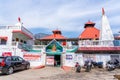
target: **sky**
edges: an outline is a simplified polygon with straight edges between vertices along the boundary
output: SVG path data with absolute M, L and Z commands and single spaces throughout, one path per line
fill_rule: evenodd
M 91 21 L 97 24 L 94 26 L 99 29 L 100 29 L 101 25 L 102 12 L 102 8 L 106 9 L 105 10 L 105 13 L 108 18 L 113 33 L 118 33 L 120 30 L 120 0 L 0 0 L 0 26 L 10 25 L 14 25 L 15 24 L 18 22 L 17 18 L 20 17 L 24 25 L 24 27 L 31 31 L 34 34 L 41 33 L 52 34 L 52 30 L 56 30 L 57 29 L 61 30 L 63 35 L 66 37 L 77 37 L 81 34 L 84 29 L 84 24 L 90 20 Z

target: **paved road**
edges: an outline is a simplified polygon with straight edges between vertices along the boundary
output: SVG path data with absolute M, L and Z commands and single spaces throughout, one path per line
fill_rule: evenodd
M 118 74 L 120 74 L 120 69 L 117 69 L 113 71 L 109 72 L 103 69 L 92 69 L 92 71 L 90 72 L 85 72 L 83 68 L 81 72 L 82 73 L 75 73 L 74 71 L 66 72 L 61 69 L 62 68 L 56 67 L 45 67 L 47 68 L 39 69 L 31 69 L 22 71 L 18 71 L 10 75 L 4 75 L 0 74 L 0 80 L 118 80 L 114 78 L 113 75 Z

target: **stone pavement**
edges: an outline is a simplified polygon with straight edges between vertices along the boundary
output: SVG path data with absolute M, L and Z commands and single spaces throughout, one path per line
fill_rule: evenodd
M 31 69 L 22 71 L 18 71 L 10 75 L 4 75 L 0 74 L 0 80 L 119 80 L 113 77 L 115 76 L 112 75 L 119 74 L 120 76 L 120 69 L 117 69 L 113 71 L 109 71 L 111 72 L 104 70 L 106 69 L 92 69 L 91 72 L 85 72 L 85 71 L 83 68 L 82 71 L 80 73 L 76 73 L 76 72 L 72 70 L 73 71 L 66 72 L 62 69 L 59 67 L 46 67 L 42 69 Z
M 120 70 L 118 69 L 117 69 L 113 71 L 109 72 L 104 69 L 92 69 L 92 71 L 90 72 L 86 72 L 84 71 L 86 70 L 82 69 L 81 73 L 77 73 L 73 71 L 68 72 L 63 74 L 59 74 L 51 77 L 46 77 L 46 79 L 44 80 L 119 80 L 113 77 L 115 76 L 112 75 L 119 74 L 120 74 Z

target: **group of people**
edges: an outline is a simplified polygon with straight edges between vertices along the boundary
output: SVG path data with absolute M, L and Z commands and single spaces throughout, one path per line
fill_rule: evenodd
M 90 71 L 92 67 L 92 61 L 85 61 L 84 67 L 86 72 L 90 72 Z M 77 61 L 75 65 L 76 71 L 76 72 L 80 72 L 81 71 L 81 67 L 79 63 Z

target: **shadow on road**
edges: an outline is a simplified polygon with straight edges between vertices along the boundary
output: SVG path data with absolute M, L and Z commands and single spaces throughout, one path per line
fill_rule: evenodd
M 22 72 L 27 70 L 18 70 L 13 72 L 12 74 L 15 74 L 20 72 Z M 2 73 L 0 73 L 0 76 L 9 76 L 7 74 L 2 74 Z M 11 74 L 10 75 L 11 75 Z

